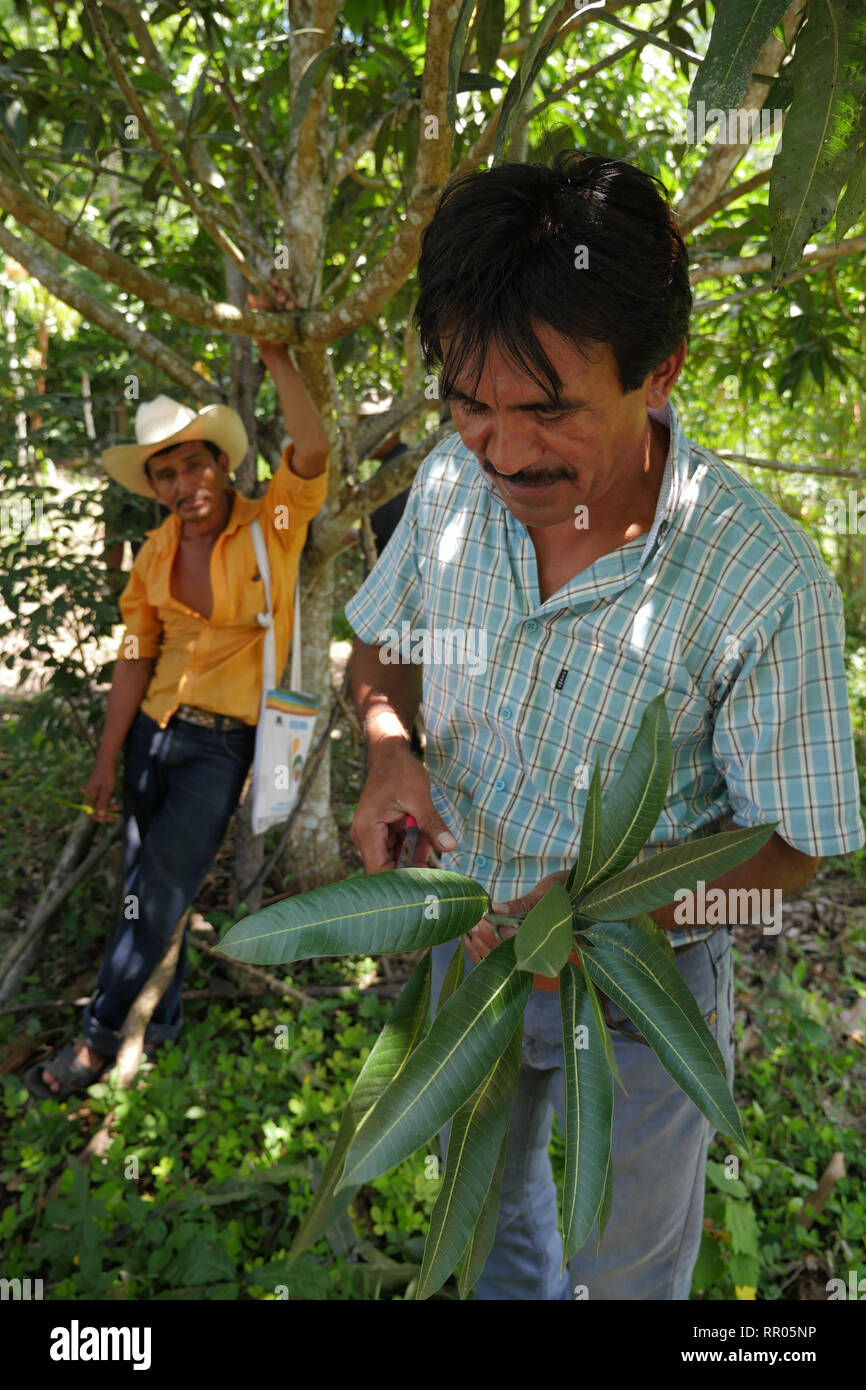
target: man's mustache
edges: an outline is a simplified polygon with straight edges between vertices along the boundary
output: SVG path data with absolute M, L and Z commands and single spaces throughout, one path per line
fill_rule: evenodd
M 482 467 L 488 472 L 497 477 L 505 477 L 511 482 L 538 485 L 544 483 L 550 483 L 561 480 L 573 480 L 572 474 L 560 472 L 554 475 L 546 474 L 529 474 L 522 472 L 516 474 L 506 475 L 500 473 L 486 458 Z

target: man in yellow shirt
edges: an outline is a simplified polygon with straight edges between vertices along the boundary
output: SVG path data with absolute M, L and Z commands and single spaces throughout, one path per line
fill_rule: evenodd
M 25 1082 L 33 1095 L 64 1097 L 93 1083 L 120 1048 L 119 1032 L 131 1005 L 165 950 L 177 921 L 193 899 L 219 847 L 243 787 L 252 757 L 261 696 L 264 629 L 257 618 L 267 608 L 250 530 L 252 519 L 259 517 L 270 560 L 277 673 L 285 666 L 293 622 L 294 591 L 308 524 L 326 500 L 328 443 L 324 426 L 284 345 L 260 340 L 259 352 L 273 379 L 290 439 L 263 499 L 246 499 L 228 484 L 229 471 L 244 459 L 249 443 L 239 414 L 219 404 L 195 413 L 164 395 L 141 405 L 136 418 L 137 445 L 112 448 L 102 456 L 106 471 L 127 487 L 168 507 L 171 515 L 147 536 L 119 602 L 126 626 L 113 675 L 102 739 L 84 794 L 98 822 L 109 819 L 118 751 L 124 748 L 124 906 L 84 1018 L 83 1039 L 27 1073 Z M 156 1046 L 179 1035 L 182 1021 L 181 993 L 186 961 L 185 937 L 174 976 L 147 1028 L 146 1043 Z M 275 292 L 280 308 L 297 307 L 284 290 Z M 267 300 L 250 299 L 254 308 L 272 308 Z

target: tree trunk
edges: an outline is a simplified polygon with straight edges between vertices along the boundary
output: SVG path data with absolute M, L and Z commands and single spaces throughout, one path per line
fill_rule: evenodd
M 230 335 L 230 364 L 229 405 L 240 414 L 247 432 L 249 446 L 246 456 L 237 469 L 235 482 L 238 489 L 244 496 L 255 497 L 260 491 L 257 478 L 258 426 L 255 411 L 255 400 L 263 375 L 252 340 L 244 336 Z M 238 308 L 246 308 L 247 283 L 235 265 L 226 258 L 225 267 L 227 301 Z
M 281 862 L 282 872 L 294 875 L 301 892 L 344 878 L 347 870 L 340 856 L 338 831 L 331 803 L 330 748 L 325 747 Z M 312 582 L 304 586 L 301 593 L 302 629 L 302 678 L 304 689 L 317 692 L 322 696 L 323 707 L 313 732 L 313 745 L 320 736 L 329 718 L 331 700 L 330 651 L 332 616 L 334 609 L 335 563 L 332 557 L 316 568 Z
M 331 77 L 329 72 L 312 94 L 288 162 L 284 200 L 290 212 L 290 271 L 295 297 L 303 304 L 321 293 L 321 247 L 328 206 L 328 170 L 335 153 L 333 123 L 329 116 Z M 302 892 L 346 876 L 340 856 L 337 829 L 330 803 L 331 788 L 329 747 L 325 749 L 282 861 L 283 871 L 293 873 Z M 315 564 L 302 563 L 299 579 L 302 619 L 302 680 L 304 689 L 318 693 L 324 705 L 312 736 L 315 743 L 329 719 L 331 695 L 330 646 L 335 580 L 333 558 L 323 561 L 317 557 Z M 304 384 L 325 424 L 331 447 L 328 500 L 319 516 L 326 517 L 338 494 L 343 473 L 338 430 L 333 416 L 336 388 L 324 343 L 293 350 Z M 308 62 L 330 42 L 336 15 L 336 0 L 290 0 L 290 18 L 293 36 L 289 54 L 293 93 Z M 309 526 L 309 539 L 315 545 L 317 518 Z
M 244 796 L 234 815 L 234 844 L 232 902 L 232 911 L 237 912 L 241 902 L 240 895 L 246 885 L 256 879 L 264 861 L 265 834 L 253 835 L 251 820 L 252 797 L 252 769 L 247 780 Z M 257 911 L 261 903 L 265 883 L 259 883 L 246 895 L 245 902 L 250 912 Z
M 241 415 L 249 441 L 248 453 L 236 470 L 235 484 L 242 495 L 255 498 L 262 490 L 257 483 L 257 462 L 259 447 L 259 431 L 255 408 L 256 395 L 264 375 L 252 342 L 248 337 L 230 335 L 230 363 L 229 404 Z M 234 845 L 232 894 L 232 910 L 236 911 L 240 904 L 240 894 L 244 886 L 256 878 L 264 859 L 265 835 L 253 835 L 251 823 L 252 798 L 250 773 L 246 791 L 233 817 Z M 227 257 L 224 262 L 227 301 L 240 309 L 246 306 L 247 284 L 236 266 Z M 248 894 L 246 906 L 253 912 L 260 906 L 263 884 Z

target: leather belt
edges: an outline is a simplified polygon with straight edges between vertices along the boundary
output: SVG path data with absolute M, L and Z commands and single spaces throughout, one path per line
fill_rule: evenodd
M 199 709 L 188 705 L 180 705 L 176 711 L 174 717 L 194 725 L 210 729 L 218 732 L 225 728 L 240 728 L 245 729 L 254 727 L 237 718 Z
M 696 927 L 692 929 L 676 929 L 676 939 L 670 941 L 675 954 L 679 954 L 708 939 L 728 924 L 719 924 L 714 926 L 704 927 Z

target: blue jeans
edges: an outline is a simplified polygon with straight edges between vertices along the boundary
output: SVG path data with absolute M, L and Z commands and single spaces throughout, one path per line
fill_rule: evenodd
M 500 1209 L 493 1247 L 475 1289 L 476 1300 L 687 1300 L 701 1237 L 707 1150 L 713 1132 L 709 1123 L 672 1080 L 648 1046 L 616 1031 L 612 1035 L 617 1063 L 628 1097 L 615 1081 L 612 1135 L 613 1209 L 598 1254 L 596 1226 L 560 1278 L 562 1247 L 557 1221 L 556 1192 L 548 1152 L 554 1110 L 564 1131 L 564 1085 L 559 992 L 532 991 L 524 1015 L 522 1062 L 510 1121 Z M 723 927 L 707 940 L 676 955 L 676 965 L 696 999 L 725 1059 L 729 1086 L 733 1080 L 733 975 L 729 929 Z M 442 979 L 455 947 L 451 942 L 433 948 L 432 1007 L 435 1011 Z M 607 1002 L 612 1021 L 630 1024 L 611 1000 Z M 451 1123 L 440 1132 L 444 1155 Z
M 125 740 L 123 789 L 125 886 L 122 912 L 101 967 L 93 997 L 84 1014 L 83 1038 L 90 1047 L 111 1058 L 120 1047 L 119 1031 L 133 1002 L 161 957 L 177 923 L 194 898 L 216 854 L 242 790 L 254 749 L 255 727 L 231 728 L 216 731 L 172 719 L 164 730 L 139 709 Z M 185 931 L 174 976 L 152 1016 L 144 1040 L 157 1044 L 178 1037 L 183 1019 L 181 994 L 187 955 Z

